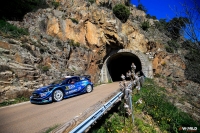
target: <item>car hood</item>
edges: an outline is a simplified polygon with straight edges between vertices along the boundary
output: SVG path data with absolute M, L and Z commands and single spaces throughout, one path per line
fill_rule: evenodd
M 41 93 L 46 92 L 47 89 L 51 89 L 55 87 L 56 86 L 58 85 L 47 85 L 49 86 L 45 86 L 41 87 L 34 91 L 34 93 Z

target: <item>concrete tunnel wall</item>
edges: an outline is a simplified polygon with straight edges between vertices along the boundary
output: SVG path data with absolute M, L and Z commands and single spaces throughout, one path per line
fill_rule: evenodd
M 131 63 L 134 62 L 136 66 L 136 72 L 142 70 L 146 77 L 151 78 L 153 78 L 153 74 L 152 65 L 151 61 L 149 61 L 148 56 L 139 51 L 137 51 L 126 49 L 121 49 L 119 50 L 114 52 L 110 54 L 106 60 L 104 62 L 103 66 L 101 70 L 100 82 L 102 83 L 106 83 L 110 81 L 114 82 L 115 81 L 121 81 L 121 76 L 122 72 L 124 74 L 129 70 L 131 69 Z

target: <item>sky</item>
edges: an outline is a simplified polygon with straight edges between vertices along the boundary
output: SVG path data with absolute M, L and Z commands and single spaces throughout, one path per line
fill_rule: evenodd
M 139 0 L 142 5 L 147 9 L 147 14 L 150 14 L 152 16 L 156 16 L 157 19 L 163 19 L 170 20 L 176 16 L 174 11 L 172 11 L 176 8 L 175 7 L 179 9 L 177 10 L 181 10 L 182 7 L 181 4 L 182 3 L 186 2 L 189 6 L 191 4 L 191 0 Z M 138 4 L 138 0 L 131 0 L 131 2 L 132 4 L 137 6 Z M 196 0 L 198 3 L 200 6 L 200 1 L 198 0 Z

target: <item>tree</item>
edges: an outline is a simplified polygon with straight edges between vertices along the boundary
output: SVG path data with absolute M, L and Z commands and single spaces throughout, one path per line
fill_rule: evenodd
M 191 40 L 200 50 L 200 39 L 199 41 L 200 37 L 200 6 L 197 1 L 198 0 L 189 0 L 190 4 L 187 4 L 187 1 L 183 1 L 185 2 L 181 3 L 182 9 L 183 10 L 179 11 L 175 9 L 174 11 L 177 17 L 178 16 L 185 16 L 188 20 L 189 21 L 184 22 L 186 26 L 183 30 L 183 32 L 187 39 Z
M 147 14 L 146 17 L 147 18 L 156 20 L 157 19 L 156 16 L 152 16 L 149 14 Z
M 141 4 L 138 4 L 137 9 L 140 10 L 145 11 L 143 12 L 147 13 L 147 9 Z
M 113 9 L 113 12 L 117 18 L 121 20 L 122 22 L 126 22 L 129 17 L 130 13 L 130 11 L 125 5 L 121 4 L 117 4 Z
M 189 24 L 189 20 L 185 17 L 178 17 L 178 18 L 176 17 L 174 18 L 168 22 L 167 27 L 168 32 L 169 30 L 170 36 L 170 37 L 176 40 L 177 39 L 181 36 L 181 32 L 185 29 L 187 24 Z
M 141 24 L 141 28 L 146 31 L 150 28 L 150 24 L 149 21 L 145 21 Z

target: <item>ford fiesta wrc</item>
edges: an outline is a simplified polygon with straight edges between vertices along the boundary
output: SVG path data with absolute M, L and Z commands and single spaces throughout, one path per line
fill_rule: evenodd
M 30 98 L 30 102 L 38 104 L 43 103 L 58 102 L 66 98 L 74 96 L 85 93 L 89 93 L 93 91 L 93 84 L 90 80 L 90 76 L 88 75 L 84 76 L 67 76 L 64 78 L 57 80 L 56 80 L 47 86 L 44 86 L 35 90 L 32 94 Z

